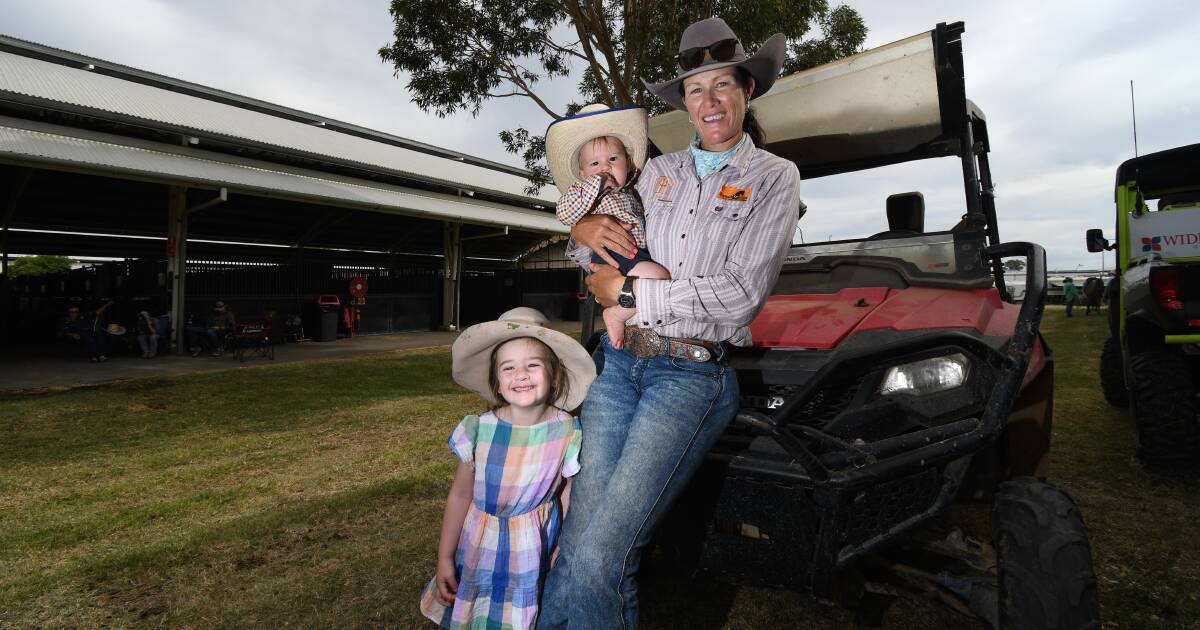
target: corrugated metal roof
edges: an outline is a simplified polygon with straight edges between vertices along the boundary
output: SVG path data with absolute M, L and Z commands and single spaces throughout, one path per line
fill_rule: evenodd
M 171 183 L 178 182 L 253 194 L 283 195 L 302 200 L 339 206 L 485 225 L 495 225 L 551 233 L 565 233 L 566 229 L 552 214 L 473 199 L 412 189 L 184 147 L 175 147 L 118 136 L 0 116 L 0 161 L 43 165 Z
M 521 176 L 453 159 L 441 157 L 249 109 L 46 61 L 0 51 L 0 99 L 6 94 L 25 102 L 55 103 L 69 105 L 70 109 L 103 113 L 145 122 L 148 126 L 176 130 L 201 138 L 210 137 L 233 140 L 368 168 L 372 170 L 419 178 L 471 190 L 488 191 L 531 199 L 522 191 L 527 181 Z M 553 203 L 556 199 L 548 187 L 537 197 L 538 201 Z

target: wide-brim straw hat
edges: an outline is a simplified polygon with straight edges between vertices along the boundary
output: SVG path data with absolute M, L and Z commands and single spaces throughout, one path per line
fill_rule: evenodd
M 127 332 L 125 328 L 117 324 L 114 323 L 107 326 L 106 331 L 110 334 L 117 336 L 124 336 Z
M 570 411 L 580 405 L 596 375 L 595 363 L 580 343 L 564 333 L 546 327 L 547 320 L 539 310 L 526 307 L 518 307 L 503 313 L 498 320 L 474 325 L 463 331 L 452 346 L 452 376 L 459 385 L 474 392 L 492 404 L 503 404 L 504 400 L 495 400 L 489 384 L 492 351 L 498 345 L 513 339 L 527 337 L 542 341 L 555 353 L 566 369 L 568 380 L 566 392 L 551 404 Z
M 727 61 L 715 61 L 708 54 L 698 67 L 688 70 L 678 67 L 679 75 L 665 82 L 653 84 L 643 81 L 649 91 L 677 109 L 686 110 L 679 84 L 688 77 L 698 73 L 735 66 L 744 68 L 755 80 L 755 89 L 750 98 L 754 99 L 768 92 L 780 73 L 786 54 L 786 37 L 781 33 L 773 34 L 753 56 L 747 56 L 740 40 L 730 27 L 721 18 L 713 17 L 693 23 L 686 28 L 680 39 L 679 53 L 692 49 L 708 47 L 718 42 L 731 39 L 737 40 L 733 55 Z
M 640 171 L 645 164 L 647 153 L 648 124 L 646 109 L 640 106 L 626 106 L 611 108 L 602 104 L 591 104 L 584 107 L 575 115 L 559 119 L 551 123 L 547 130 L 546 139 L 547 162 L 557 187 L 562 193 L 578 179 L 579 167 L 578 154 L 584 144 L 599 137 L 610 136 L 619 139 L 624 145 L 633 167 Z

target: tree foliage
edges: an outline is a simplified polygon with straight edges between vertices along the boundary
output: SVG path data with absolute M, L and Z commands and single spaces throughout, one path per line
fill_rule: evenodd
M 8 269 L 10 278 L 16 278 L 26 276 L 31 277 L 40 276 L 65 271 L 71 268 L 71 260 L 65 256 L 47 255 L 38 255 L 16 258 L 10 261 Z
M 1013 271 L 1020 271 L 1024 270 L 1025 266 L 1025 261 L 1018 259 L 1009 259 L 1004 262 L 1004 266 L 1006 270 Z
M 641 81 L 658 82 L 675 76 L 678 40 L 688 24 L 714 15 L 721 16 L 739 36 L 748 51 L 755 51 L 772 33 L 783 32 L 789 39 L 786 73 L 825 63 L 858 51 L 868 31 L 857 11 L 843 5 L 831 9 L 825 0 L 702 0 L 694 2 L 639 0 L 391 0 L 390 12 L 394 23 L 394 41 L 378 51 L 382 59 L 408 78 L 407 86 L 417 106 L 442 117 L 464 111 L 477 115 L 488 100 L 499 98 L 528 98 L 553 119 L 573 114 L 586 103 L 599 102 L 614 106 L 636 104 L 646 106 L 653 115 L 669 108 L 648 93 Z M 543 134 L 520 128 L 502 131 L 499 137 L 507 150 L 522 157 L 532 174 L 527 192 L 533 194 L 551 179 L 544 165 Z M 544 82 L 574 75 L 579 76 L 577 90 L 580 100 L 558 107 L 538 94 Z

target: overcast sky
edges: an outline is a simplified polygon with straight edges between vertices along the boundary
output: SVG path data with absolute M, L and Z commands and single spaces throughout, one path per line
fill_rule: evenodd
M 862 14 L 869 29 L 868 48 L 931 29 L 938 22 L 965 21 L 964 47 L 968 96 L 987 113 L 1002 239 L 1036 241 L 1047 248 L 1051 269 L 1099 268 L 1101 256 L 1085 252 L 1083 234 L 1088 227 L 1101 227 L 1113 237 L 1112 185 L 1116 166 L 1133 155 L 1129 82 L 1135 81 L 1139 151 L 1145 153 L 1200 141 L 1200 70 L 1193 41 L 1200 28 L 1200 8 L 1188 1 L 991 2 L 874 0 L 848 3 Z M 542 131 L 550 120 L 533 105 L 512 98 L 487 104 L 478 119 L 465 114 L 443 120 L 420 111 L 376 51 L 390 41 L 392 25 L 385 0 L 256 2 L 241 0 L 167 1 L 163 0 L 37 1 L 0 0 L 0 33 L 242 94 L 506 163 L 520 164 L 503 150 L 495 134 L 518 124 Z M 946 229 L 956 221 L 964 205 L 958 161 L 953 159 L 895 166 L 866 173 L 804 182 L 801 193 L 810 210 L 801 224 L 806 241 L 848 238 L 884 229 L 884 198 L 891 193 L 918 189 L 926 195 L 928 229 Z M 546 88 L 545 97 L 557 107 L 571 99 L 574 84 L 562 82 Z

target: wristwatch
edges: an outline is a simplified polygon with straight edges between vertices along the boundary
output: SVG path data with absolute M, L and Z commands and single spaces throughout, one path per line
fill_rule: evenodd
M 617 300 L 618 305 L 624 308 L 636 308 L 636 299 L 632 289 L 637 276 L 627 276 L 623 285 L 618 295 Z

